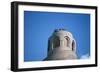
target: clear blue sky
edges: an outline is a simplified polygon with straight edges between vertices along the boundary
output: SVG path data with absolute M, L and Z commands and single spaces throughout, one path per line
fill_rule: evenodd
M 40 61 L 44 59 L 47 55 L 48 38 L 51 36 L 54 30 L 59 28 L 63 28 L 67 29 L 67 31 L 71 32 L 73 35 L 76 41 L 77 45 L 77 49 L 76 54 L 77 52 L 78 58 L 79 58 L 84 55 L 86 54 L 90 55 L 90 15 L 88 14 L 71 13 L 63 13 L 47 12 L 40 12 L 28 11 L 24 11 L 24 60 L 25 62 L 30 61 Z

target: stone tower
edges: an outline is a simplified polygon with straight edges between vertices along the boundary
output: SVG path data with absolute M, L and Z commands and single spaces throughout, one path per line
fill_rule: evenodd
M 47 60 L 66 60 L 69 59 L 67 60 L 72 59 L 77 59 L 76 50 L 76 43 L 75 39 L 74 39 L 72 34 L 64 29 L 57 29 L 53 32 L 52 36 L 48 39 L 48 53 L 47 58 L 44 59 Z

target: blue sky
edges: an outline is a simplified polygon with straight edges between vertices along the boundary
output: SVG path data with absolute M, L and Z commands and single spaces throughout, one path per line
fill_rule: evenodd
M 30 61 L 40 61 L 44 59 L 47 55 L 48 38 L 50 37 L 55 29 L 63 28 L 72 33 L 76 41 L 77 47 L 76 52 L 78 56 L 78 58 L 80 58 L 84 55 L 90 55 L 90 15 L 88 14 L 71 13 L 67 13 L 45 12 L 40 12 L 28 11 L 24 11 L 24 60 L 25 62 Z

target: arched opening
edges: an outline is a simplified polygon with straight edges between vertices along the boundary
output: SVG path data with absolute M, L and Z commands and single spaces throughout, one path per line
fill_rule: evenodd
M 53 48 L 59 47 L 60 45 L 60 40 L 58 36 L 55 36 L 53 42 Z
M 65 36 L 66 41 L 67 41 L 66 45 L 68 46 L 66 47 L 70 47 L 70 38 L 67 36 Z
M 73 39 L 72 46 L 72 51 L 76 50 L 75 49 L 75 41 Z

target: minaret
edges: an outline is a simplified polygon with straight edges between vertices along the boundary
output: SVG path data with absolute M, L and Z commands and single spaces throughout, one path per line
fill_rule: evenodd
M 52 36 L 48 39 L 48 53 L 47 58 L 44 59 L 47 60 L 66 60 L 73 59 L 77 59 L 76 50 L 76 43 L 75 39 L 74 39 L 72 34 L 64 29 L 57 29 L 53 32 Z

